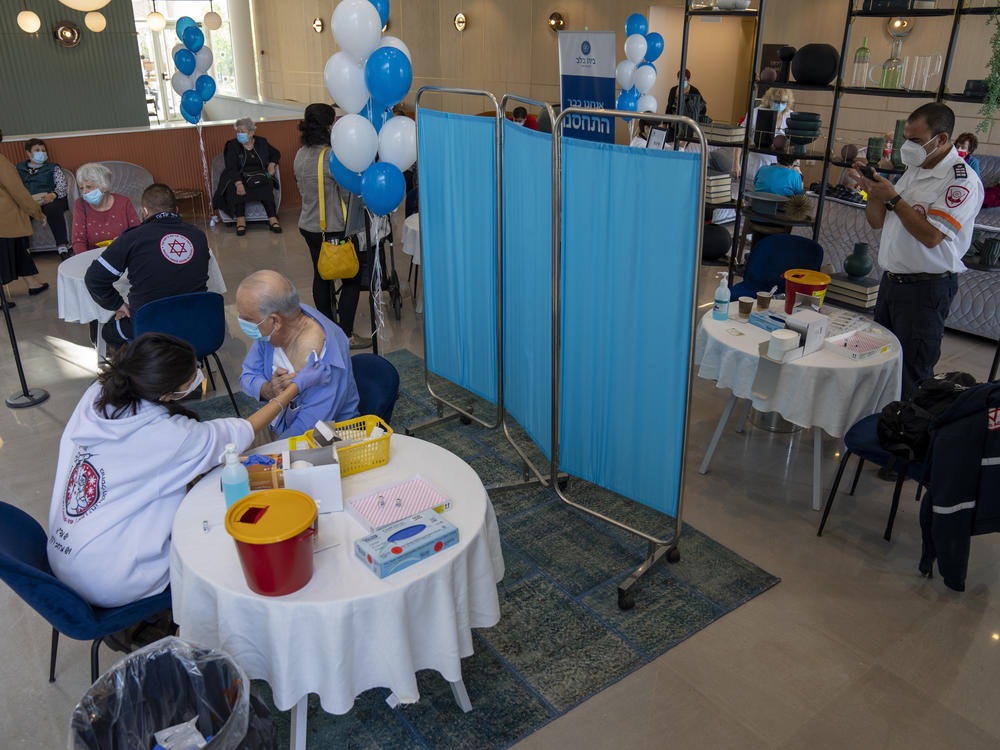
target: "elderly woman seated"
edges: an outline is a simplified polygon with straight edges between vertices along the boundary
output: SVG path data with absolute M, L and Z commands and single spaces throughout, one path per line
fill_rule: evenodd
M 42 139 L 32 138 L 25 143 L 26 159 L 16 165 L 17 170 L 22 182 L 32 196 L 41 206 L 57 246 L 57 251 L 62 258 L 68 254 L 68 240 L 64 215 L 68 208 L 66 179 L 58 164 L 50 160 L 46 143 Z
M 303 389 L 302 393 L 283 409 L 270 426 L 279 438 L 303 434 L 321 420 L 341 421 L 358 416 L 359 393 L 353 376 L 348 339 L 341 328 L 313 308 L 301 303 L 296 289 L 289 279 L 276 271 L 262 270 L 248 276 L 239 286 L 236 297 L 239 327 L 253 342 L 244 361 L 240 382 L 244 393 L 266 403 L 282 391 L 308 365 L 317 362 L 331 372 L 331 377 L 321 385 Z
M 98 163 L 86 163 L 78 169 L 76 175 L 80 197 L 74 206 L 73 217 L 72 244 L 74 253 L 80 253 L 96 247 L 100 244 L 108 244 L 129 228 L 140 224 L 139 218 L 130 200 L 125 196 L 111 192 L 112 176 L 110 168 Z
M 235 122 L 236 137 L 227 142 L 224 148 L 224 170 L 213 198 L 213 205 L 236 217 L 236 233 L 243 236 L 246 232 L 246 201 L 257 201 L 262 204 L 266 213 L 271 231 L 278 233 L 282 231 L 277 218 L 273 190 L 278 181 L 277 167 L 281 154 L 261 136 L 256 136 L 253 120 L 249 118 L 241 118 Z

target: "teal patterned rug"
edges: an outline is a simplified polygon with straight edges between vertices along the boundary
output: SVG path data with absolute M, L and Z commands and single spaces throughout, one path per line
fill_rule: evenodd
M 418 674 L 421 701 L 391 710 L 385 701 L 389 690 L 376 688 L 359 695 L 351 712 L 341 717 L 322 712 L 316 695 L 309 698 L 308 747 L 377 750 L 474 748 L 480 750 L 508 747 L 655 658 L 729 612 L 775 585 L 780 580 L 685 523 L 679 542 L 681 560 L 675 564 L 660 563 L 637 584 L 635 609 L 622 612 L 617 605 L 617 585 L 645 559 L 646 541 L 571 508 L 543 487 L 491 493 L 499 525 L 507 573 L 499 586 L 502 615 L 497 626 L 475 631 L 476 653 L 463 662 L 463 676 L 474 710 L 466 715 L 456 705 L 447 682 L 433 670 Z M 501 433 L 451 420 L 420 431 L 417 436 L 448 449 L 472 465 L 486 485 L 521 478 L 519 458 Z M 664 538 L 673 533 L 674 519 L 583 481 L 572 479 L 567 493 L 580 503 Z M 401 386 L 391 425 L 397 431 L 436 412 L 424 383 L 423 360 L 405 349 L 385 355 L 400 372 Z M 434 391 L 455 404 L 474 406 L 474 413 L 489 414 L 492 407 L 457 386 L 434 378 Z M 233 416 L 227 395 L 190 405 L 204 417 Z M 514 427 L 512 433 L 537 467 L 548 467 L 544 456 L 521 429 Z M 274 712 L 280 748 L 288 744 L 289 714 Z M 271 706 L 267 683 L 254 681 L 253 691 Z M 239 393 L 241 413 L 256 408 L 250 399 Z

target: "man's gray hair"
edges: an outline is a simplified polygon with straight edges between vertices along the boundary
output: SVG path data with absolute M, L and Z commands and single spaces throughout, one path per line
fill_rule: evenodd
M 242 117 L 244 118 L 237 119 L 234 124 L 234 128 L 238 128 L 242 126 L 249 132 L 255 131 L 255 125 L 253 120 L 249 117 Z
M 293 283 L 285 276 L 276 272 L 259 272 L 247 278 L 244 282 L 252 289 L 257 302 L 258 313 L 263 317 L 275 313 L 283 317 L 296 317 L 301 311 L 299 294 Z
M 78 168 L 76 175 L 77 184 L 86 181 L 93 182 L 105 193 L 110 192 L 112 187 L 112 174 L 110 169 L 105 165 L 98 163 L 87 163 Z

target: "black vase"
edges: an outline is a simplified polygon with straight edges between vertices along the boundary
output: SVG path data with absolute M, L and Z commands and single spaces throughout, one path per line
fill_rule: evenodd
M 706 224 L 703 230 L 702 259 L 709 262 L 718 260 L 730 250 L 732 241 L 730 233 L 725 227 L 715 224 Z M 710 210 L 711 206 L 706 207 Z
M 836 76 L 839 69 L 839 55 L 835 48 L 828 44 L 808 44 L 798 49 L 791 63 L 791 71 L 797 82 L 809 85 L 828 85 Z
M 776 80 L 779 83 L 785 83 L 789 82 L 789 75 L 791 63 L 796 53 L 796 48 L 791 46 L 784 46 L 779 48 L 778 55 L 782 62 Z

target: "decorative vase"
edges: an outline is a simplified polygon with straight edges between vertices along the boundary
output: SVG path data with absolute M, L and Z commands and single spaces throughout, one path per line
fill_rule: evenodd
M 893 167 L 897 169 L 902 169 L 904 165 L 901 159 L 900 152 L 901 147 L 905 139 L 904 134 L 904 130 L 906 123 L 906 119 L 901 119 L 896 121 L 895 129 L 892 142 L 891 161 Z
M 869 252 L 869 245 L 866 243 L 855 243 L 852 254 L 847 257 L 844 263 L 844 270 L 850 279 L 863 279 L 872 271 L 874 264 Z
M 783 46 L 778 49 L 778 55 L 782 63 L 777 76 L 777 83 L 785 83 L 789 82 L 789 74 L 792 62 L 797 52 L 795 47 L 787 46 Z
M 791 71 L 797 82 L 810 85 L 827 85 L 835 78 L 839 69 L 839 53 L 831 44 L 806 44 L 798 50 L 791 63 Z

